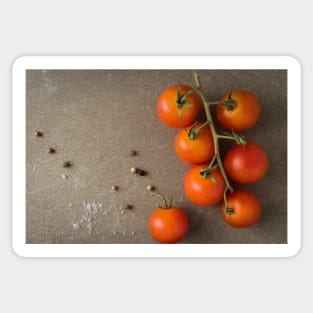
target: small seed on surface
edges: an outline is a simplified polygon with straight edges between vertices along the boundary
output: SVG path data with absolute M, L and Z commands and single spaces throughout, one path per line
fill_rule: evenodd
M 127 210 L 132 209 L 132 205 L 126 204 L 124 204 L 123 208 Z
M 138 153 L 134 150 L 130 150 L 129 153 L 130 156 L 133 156 L 137 154 Z
M 61 167 L 65 167 L 64 168 L 72 166 L 71 165 L 71 163 L 69 161 L 65 160 L 64 159 L 61 163 Z
M 112 185 L 111 187 L 112 191 L 117 191 L 118 189 L 119 188 L 115 185 Z
M 67 179 L 69 177 L 65 174 L 63 174 L 62 177 L 63 179 Z
M 47 149 L 48 154 L 49 153 L 55 153 L 55 149 L 50 147 Z
M 137 170 L 137 173 L 139 176 L 143 176 L 147 173 L 145 171 L 141 170 Z
M 155 187 L 151 185 L 149 185 L 145 188 L 149 191 L 154 191 L 155 189 Z
M 34 134 L 35 137 L 41 137 L 42 135 L 43 134 L 39 131 L 35 131 Z
M 133 167 L 130 169 L 131 173 L 137 173 L 138 171 L 138 169 L 134 167 Z

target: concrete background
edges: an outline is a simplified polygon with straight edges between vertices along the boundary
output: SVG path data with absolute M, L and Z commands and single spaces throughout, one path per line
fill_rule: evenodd
M 254 192 L 261 200 L 263 207 L 262 217 L 258 224 L 250 228 L 242 230 L 231 228 L 222 219 L 219 206 L 206 208 L 193 205 L 185 196 L 183 190 L 183 177 L 189 166 L 179 161 L 174 152 L 173 143 L 177 130 L 166 127 L 159 120 L 156 114 L 156 100 L 163 89 L 178 82 L 194 85 L 192 71 L 102 71 L 28 70 L 27 75 L 27 125 L 26 138 L 27 161 L 26 219 L 27 243 L 154 243 L 148 231 L 147 222 L 158 201 L 145 189 L 148 184 L 156 185 L 156 191 L 166 196 L 173 196 L 177 205 L 185 209 L 190 219 L 190 231 L 182 243 L 287 243 L 287 72 L 278 70 L 220 71 L 209 70 L 200 71 L 200 77 L 208 99 L 215 101 L 232 88 L 245 88 L 255 93 L 260 100 L 262 107 L 261 119 L 255 127 L 244 133 L 248 139 L 256 142 L 263 146 L 269 154 L 270 168 L 263 180 L 245 188 Z M 148 175 L 141 177 L 129 173 L 132 166 L 146 170 Z M 65 159 L 72 161 L 72 167 L 65 169 L 60 166 L 60 162 Z M 33 137 L 34 130 L 40 130 L 44 136 L 37 138 Z M 133 210 L 122 210 L 124 203 L 132 204 Z M 231 143 L 222 142 L 221 149 L 224 153 Z M 48 146 L 56 149 L 56 154 L 47 154 Z M 128 156 L 130 148 L 138 152 L 137 156 Z M 110 187 L 114 184 L 120 188 L 113 193 Z M 67 175 L 66 179 L 61 178 L 63 174 Z

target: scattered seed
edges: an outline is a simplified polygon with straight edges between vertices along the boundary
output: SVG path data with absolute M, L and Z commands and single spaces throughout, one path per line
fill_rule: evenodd
M 154 191 L 155 189 L 155 187 L 151 185 L 149 185 L 145 188 L 149 191 Z
M 35 137 L 41 137 L 42 135 L 43 134 L 39 131 L 35 131 L 34 134 Z
M 118 189 L 119 188 L 115 185 L 112 185 L 111 187 L 112 191 L 117 191 Z
M 120 214 L 124 214 L 125 212 L 126 211 L 122 210 L 121 209 Z
M 65 174 L 63 174 L 62 177 L 63 179 L 67 179 L 69 177 Z
M 55 149 L 50 147 L 47 149 L 47 152 L 51 154 L 51 153 L 55 153 Z
M 134 167 L 133 167 L 130 169 L 131 173 L 135 173 L 133 174 L 137 173 L 138 169 Z
M 132 209 L 132 205 L 126 204 L 122 207 L 127 210 Z
M 129 153 L 130 156 L 133 156 L 137 154 L 138 153 L 134 150 L 130 150 Z
M 69 161 L 65 160 L 64 159 L 61 163 L 61 167 L 66 168 L 66 167 L 70 167 L 71 165 L 71 163 Z
M 143 176 L 147 173 L 146 172 L 142 170 L 138 170 L 137 173 L 139 176 Z

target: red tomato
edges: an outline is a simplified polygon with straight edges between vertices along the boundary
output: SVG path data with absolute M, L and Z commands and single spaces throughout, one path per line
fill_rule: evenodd
M 188 231 L 189 225 L 188 217 L 182 209 L 174 207 L 164 208 L 158 208 L 152 212 L 149 221 L 149 226 L 150 232 L 153 238 L 161 243 L 175 243 L 179 241 L 184 238 Z
M 210 160 L 214 155 L 214 145 L 213 138 L 211 130 L 209 126 L 204 126 L 195 137 L 194 139 L 188 135 L 191 129 L 193 130 L 198 128 L 202 125 L 198 123 L 193 126 L 190 126 L 184 129 L 181 129 L 176 136 L 174 144 L 176 153 L 179 158 L 183 161 L 187 163 L 194 164 L 202 164 Z
M 226 154 L 224 160 L 224 166 L 227 176 L 235 182 L 242 184 L 249 184 L 254 183 L 260 180 L 265 174 L 268 168 L 269 161 L 266 153 L 263 148 L 252 142 L 248 142 L 244 145 L 237 144 L 231 147 L 229 151 Z
M 190 200 L 194 203 L 201 206 L 208 206 L 216 204 L 222 200 L 224 195 L 224 191 L 226 186 L 220 170 L 221 169 L 215 169 L 211 174 L 214 179 L 208 178 L 210 177 L 204 178 L 200 173 L 206 166 L 202 165 L 198 165 L 191 168 L 186 174 L 184 180 L 184 187 L 185 193 Z
M 249 227 L 257 223 L 261 215 L 261 204 L 259 200 L 255 195 L 248 191 L 244 190 L 236 190 L 226 196 L 228 208 L 225 210 L 225 204 L 222 205 L 222 215 L 225 221 L 230 225 L 237 228 L 242 228 Z
M 227 109 L 223 104 L 218 104 L 216 108 L 216 115 L 219 122 L 225 129 L 237 131 L 243 131 L 248 129 L 255 125 L 259 119 L 260 115 L 260 104 L 256 96 L 252 93 L 246 90 L 242 90 L 233 90 L 231 95 L 231 99 L 235 100 L 236 103 L 233 109 Z M 229 94 L 225 94 L 221 99 L 221 101 L 225 101 L 229 98 Z
M 174 85 L 162 92 L 158 99 L 157 104 L 157 111 L 158 115 L 162 122 L 171 127 L 175 128 L 179 128 L 187 126 L 193 123 L 198 115 L 200 111 L 201 107 L 201 102 L 200 98 L 196 92 L 192 93 L 186 100 L 186 106 L 183 106 L 179 111 L 179 105 L 177 102 L 178 90 L 178 86 Z M 180 85 L 180 91 L 181 95 L 186 94 L 192 87 L 185 85 Z

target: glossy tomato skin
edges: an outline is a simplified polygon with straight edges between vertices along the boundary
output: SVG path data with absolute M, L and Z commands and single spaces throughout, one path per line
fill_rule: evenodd
M 189 169 L 185 176 L 184 181 L 184 190 L 186 194 L 190 201 L 200 206 L 206 206 L 215 205 L 223 199 L 225 187 L 226 187 L 225 182 L 222 176 L 220 169 L 217 169 L 212 172 L 212 176 L 215 178 L 216 184 L 209 178 L 205 178 L 200 175 L 200 171 L 207 166 L 203 165 L 198 165 Z
M 244 190 L 236 190 L 231 193 L 227 195 L 227 203 L 229 208 L 233 209 L 233 213 L 228 215 L 225 211 L 225 204 L 222 205 L 222 215 L 225 221 L 230 225 L 237 228 L 244 228 L 249 227 L 257 223 L 261 215 L 261 204 L 258 198 L 252 193 L 248 191 Z
M 149 229 L 152 237 L 157 241 L 161 243 L 175 243 L 183 239 L 187 233 L 189 226 L 189 222 L 188 218 L 186 214 L 182 209 L 174 207 L 168 208 L 158 208 L 150 214 L 149 223 Z
M 228 110 L 224 105 L 218 104 L 216 108 L 216 115 L 219 122 L 225 129 L 237 131 L 244 131 L 250 128 L 256 124 L 259 119 L 261 111 L 260 106 L 259 100 L 254 94 L 249 91 L 241 89 L 236 90 L 232 90 L 231 98 L 235 100 L 236 102 L 235 106 L 232 110 Z M 221 102 L 227 100 L 230 94 L 226 94 L 221 98 Z
M 170 127 L 175 128 L 181 128 L 189 125 L 193 123 L 197 117 L 200 111 L 201 107 L 201 101 L 199 95 L 196 93 L 191 94 L 187 99 L 187 102 L 192 106 L 181 108 L 181 117 L 179 114 L 178 105 L 176 101 L 177 97 L 178 86 L 175 85 L 168 88 L 162 92 L 157 101 L 157 112 L 160 119 L 163 123 Z M 192 87 L 185 85 L 180 85 L 180 89 L 181 95 L 186 94 Z
M 213 138 L 211 130 L 209 126 L 205 126 L 201 129 L 196 138 L 192 140 L 188 138 L 188 133 L 192 126 L 190 126 L 180 130 L 176 136 L 174 144 L 176 155 L 183 161 L 190 164 L 202 164 L 208 161 L 213 157 L 214 153 L 214 145 Z M 202 125 L 198 123 L 194 125 L 196 129 Z
M 224 161 L 224 166 L 227 176 L 232 180 L 237 183 L 242 184 L 251 184 L 256 182 L 260 180 L 265 174 L 268 168 L 269 164 L 268 156 L 263 148 L 255 143 L 251 142 L 247 142 L 245 145 L 241 145 L 237 144 L 231 147 L 225 156 Z

